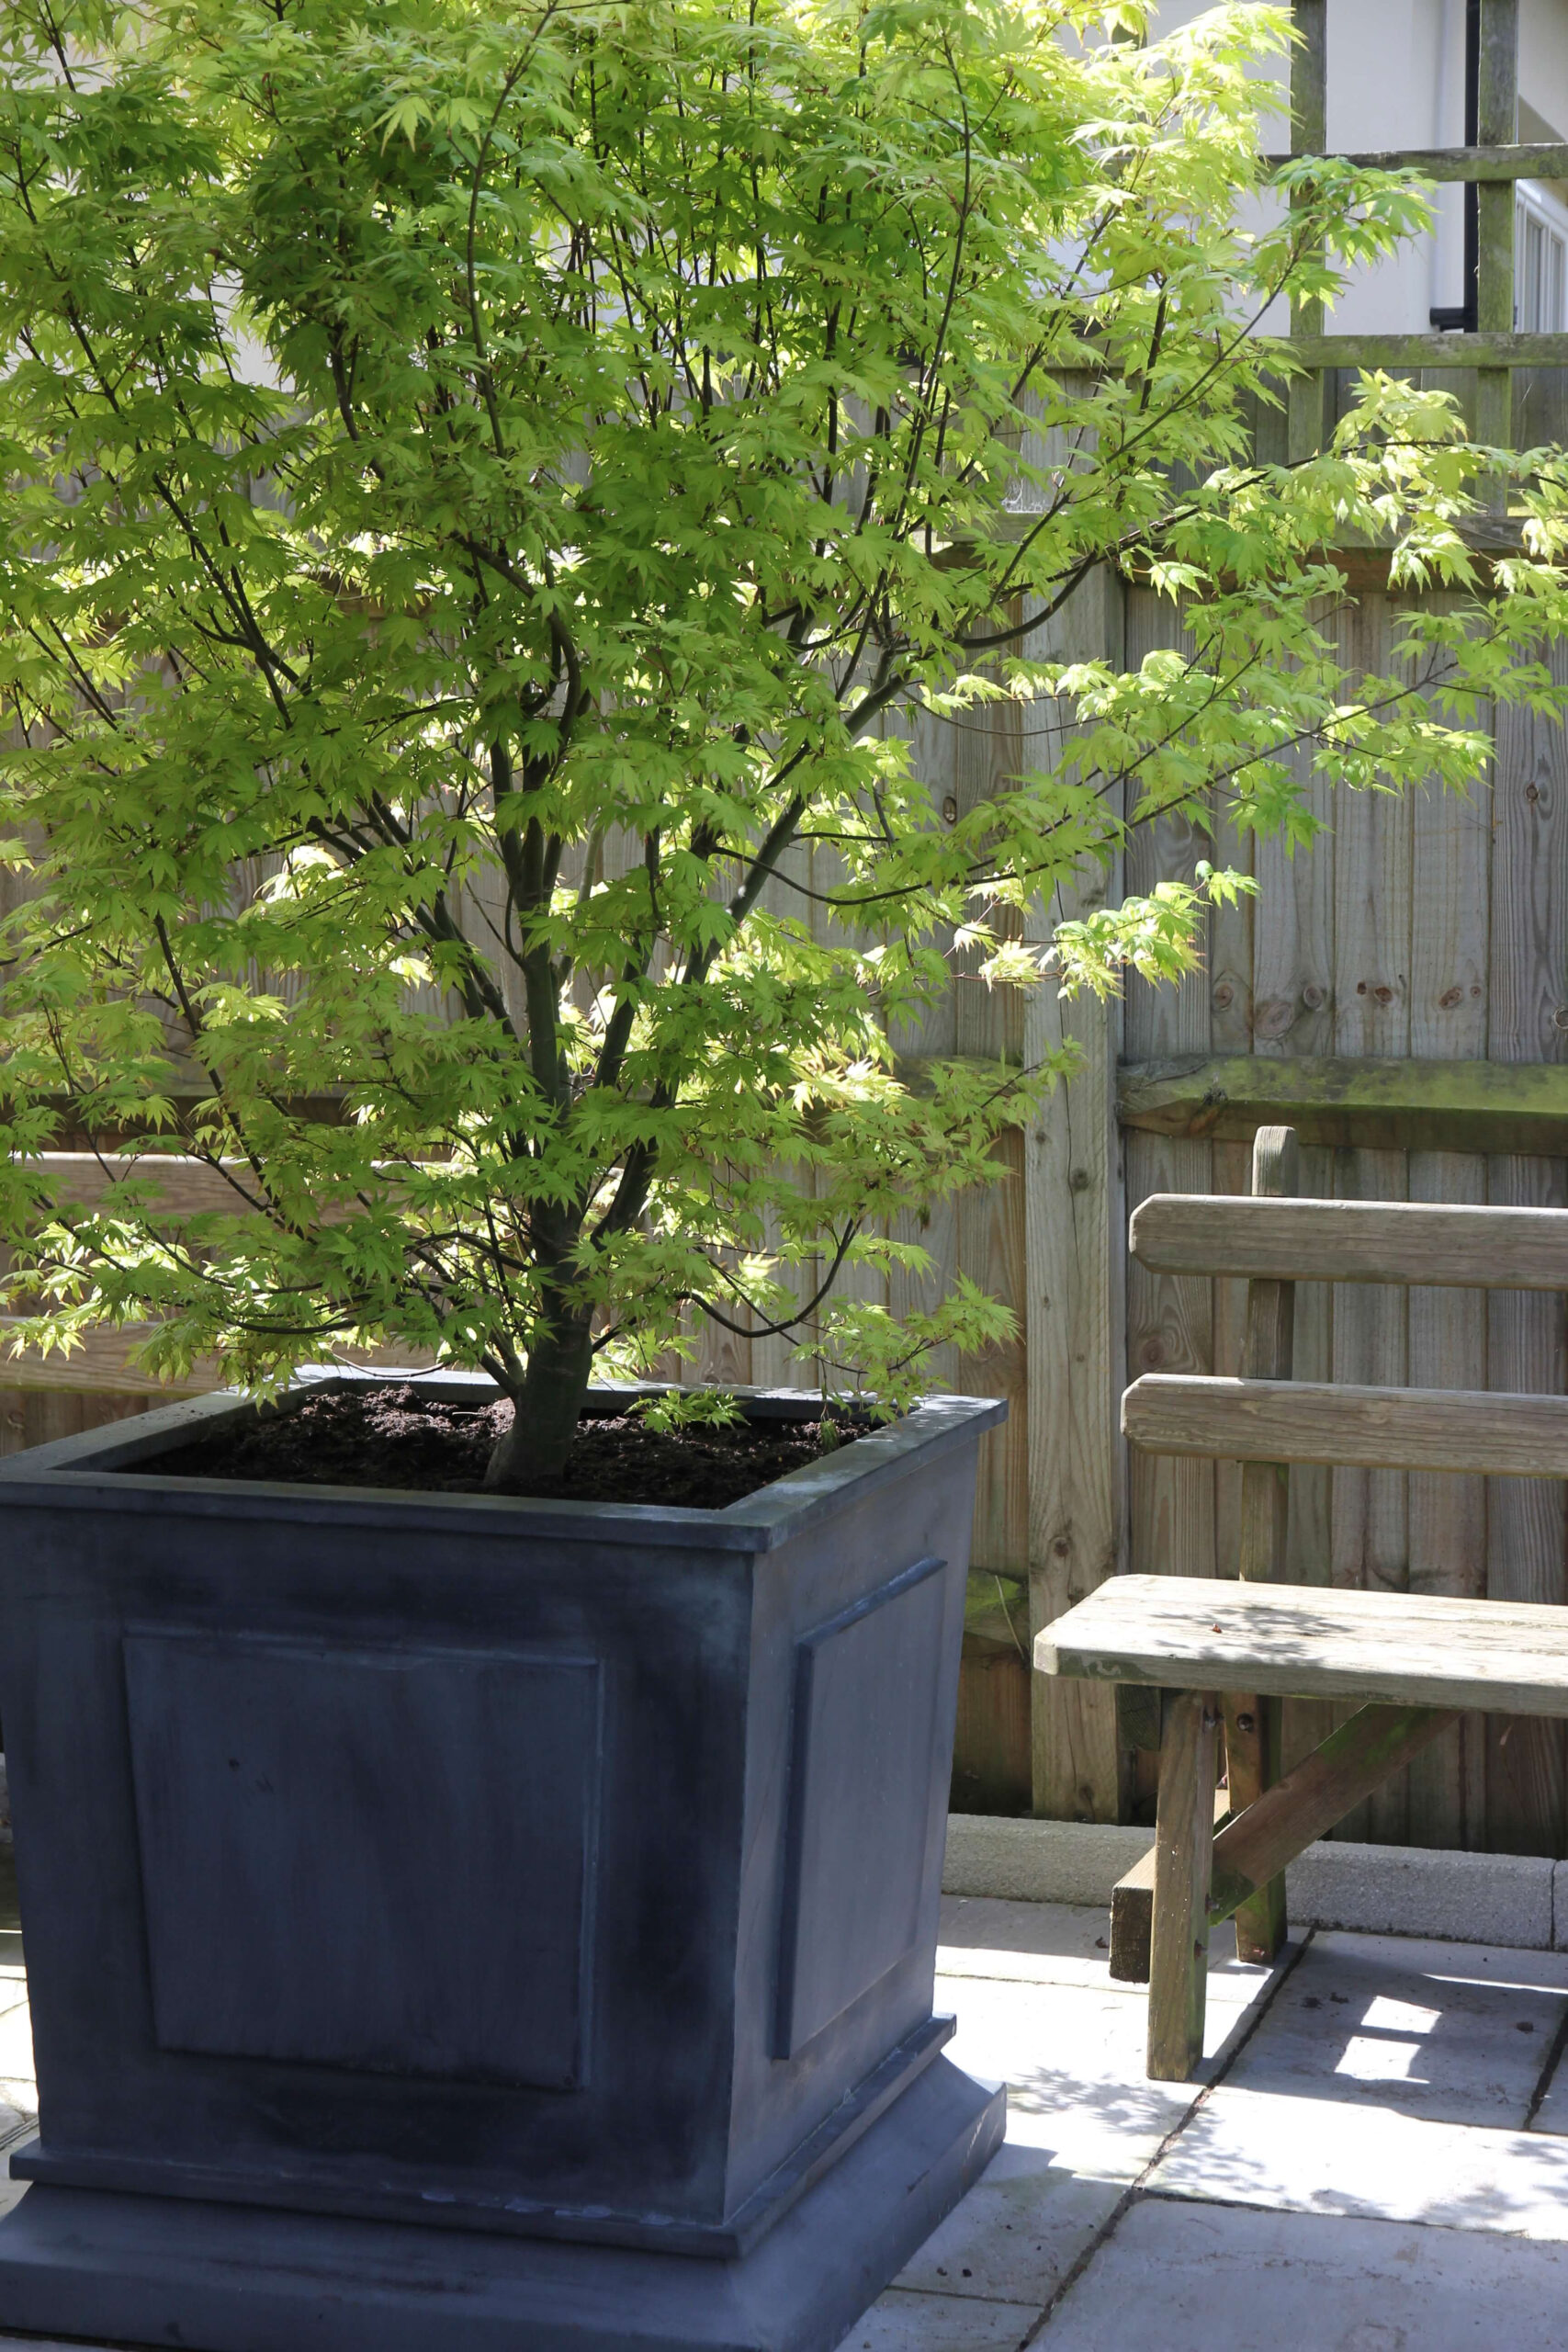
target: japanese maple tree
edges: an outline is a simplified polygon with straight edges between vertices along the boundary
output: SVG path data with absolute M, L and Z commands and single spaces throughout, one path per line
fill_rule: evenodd
M 397 1347 L 490 1374 L 517 1408 L 489 1474 L 503 1488 L 559 1469 L 595 1363 L 625 1376 L 691 1351 L 702 1317 L 795 1333 L 829 1381 L 906 1404 L 933 1345 L 995 1338 L 1006 1317 L 971 1283 L 903 1321 L 834 1278 L 919 1254 L 892 1218 L 994 1174 L 991 1148 L 1057 1069 L 897 1057 L 922 1008 L 952 985 L 1105 989 L 1192 963 L 1219 873 L 1051 929 L 1053 894 L 1159 813 L 1310 834 L 1303 787 L 1313 768 L 1376 789 L 1484 774 L 1487 697 L 1553 698 L 1538 646 L 1565 621 L 1561 461 L 1478 452 L 1444 397 L 1370 377 L 1321 457 L 1262 463 L 1252 436 L 1289 364 L 1254 328 L 1270 302 L 1323 295 L 1425 219 L 1409 183 L 1337 164 L 1294 165 L 1271 212 L 1258 204 L 1257 64 L 1286 38 L 1280 11 L 1236 6 L 1146 47 L 1134 8 L 1083 0 L 12 0 L 0 21 L 0 683 L 13 729 L 0 755 L 0 849 L 14 877 L 0 930 L 0 1214 L 17 1340 L 66 1348 L 93 1323 L 153 1325 L 143 1360 L 174 1374 L 205 1353 L 258 1391 L 351 1348 Z M 1389 676 L 1347 682 L 1334 655 L 1332 548 L 1386 547 L 1393 580 L 1464 592 L 1407 616 Z M 1028 761 L 953 817 L 910 755 L 913 727 L 1005 695 L 1029 706 Z M 1107 564 L 1185 601 L 1189 646 L 1130 667 L 1062 653 L 1072 598 Z M 136 1161 L 91 1207 L 57 1202 L 37 1155 L 82 1136 Z M 156 1182 L 166 1152 L 206 1159 L 231 1191 L 231 1210 L 175 1215 Z M 1500 480 L 1519 520 L 1513 553 L 1481 563 L 1466 534 Z

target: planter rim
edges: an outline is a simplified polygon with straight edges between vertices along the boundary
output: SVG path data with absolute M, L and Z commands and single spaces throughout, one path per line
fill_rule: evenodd
M 1007 1399 L 948 1395 L 925 1398 L 897 1423 L 879 1428 L 718 1510 L 660 1504 L 616 1504 L 290 1482 L 158 1476 L 155 1456 L 165 1448 L 203 1435 L 204 1424 L 239 1413 L 253 1402 L 240 1390 L 171 1404 L 123 1423 L 70 1437 L 0 1460 L 0 1505 L 97 1510 L 110 1499 L 119 1514 L 221 1518 L 234 1515 L 303 1522 L 329 1514 L 333 1523 L 450 1531 L 456 1519 L 486 1532 L 601 1544 L 635 1538 L 650 1546 L 759 1554 L 787 1544 L 849 1498 L 885 1484 L 918 1455 L 931 1461 L 1008 1418 Z M 818 1391 L 739 1388 L 732 1392 L 761 1419 L 793 1418 L 790 1407 L 822 1403 Z M 283 1396 L 298 1401 L 318 1389 L 388 1384 L 394 1375 L 333 1369 L 299 1377 Z M 493 1385 L 470 1374 L 409 1372 L 409 1383 L 455 1395 L 493 1396 Z M 592 1388 L 587 1402 L 604 1411 L 663 1387 L 656 1383 Z

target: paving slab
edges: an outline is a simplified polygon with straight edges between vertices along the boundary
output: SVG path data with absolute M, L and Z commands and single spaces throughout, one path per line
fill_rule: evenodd
M 1529 2128 L 1533 2132 L 1556 2135 L 1568 2135 L 1568 2091 L 1559 2080 L 1550 2087 Z
M 1027 2342 L 1041 2315 L 1037 2307 L 893 2290 L 886 2291 L 842 2341 L 839 2352 L 1015 2352 Z
M 1495 1940 L 1521 1948 L 1568 1948 L 1568 1864 L 1545 1858 L 1370 1845 L 1337 1838 L 1311 1845 L 1286 1871 L 1290 1917 L 1298 1928 L 1313 1924 L 1358 1931 Z M 1149 1828 L 950 1815 L 942 1885 L 954 1895 L 1014 1897 L 1077 1905 L 1108 1905 L 1111 1887 L 1154 1842 Z
M 1275 1996 L 1264 2019 L 1227 2075 L 1228 2086 L 1425 2117 L 1436 2121 L 1523 2129 L 1568 2007 L 1568 1954 L 1320 1932 Z
M 937 1967 L 942 1975 L 989 1976 L 1080 1984 L 1108 1984 L 1108 1916 L 1098 1909 L 1064 1904 L 944 1895 L 941 1903 Z
M 1145 1994 L 1109 1980 L 1103 1909 L 975 1896 L 944 1903 L 938 2005 L 957 2011 L 956 2063 L 1010 2086 L 1009 2141 L 983 2179 L 843 2342 L 847 2352 L 1272 2352 L 1277 2341 L 1326 2352 L 1568 2352 L 1568 2061 L 1524 2126 L 1568 2007 L 1568 1954 L 1321 1932 L 1283 1978 L 1237 1966 L 1229 1939 L 1212 1955 L 1206 2075 L 1216 2086 L 1151 2085 L 1144 2078 Z M 22 2191 L 4 2177 L 5 2148 L 30 2129 L 34 2098 L 19 1950 L 0 1928 L 0 2211 Z M 83 2352 L 84 2348 L 0 2335 L 0 2352 Z M 1086 2255 L 1088 2266 L 1037 2336 L 1048 2301 Z
M 1393 1848 L 1337 1839 L 1314 1844 L 1287 1871 L 1288 1905 L 1292 1920 L 1357 1932 L 1492 1941 L 1516 1948 L 1552 1948 L 1555 1865 L 1545 1857 L 1496 1855 L 1415 1848 Z
M 933 2294 L 1024 2303 L 1042 2309 L 1067 2273 L 1111 2219 L 1126 2190 L 1122 2183 L 1080 2176 L 1055 2162 L 1047 2150 L 1014 2143 L 1004 2145 L 978 2184 L 946 2220 L 895 2282 L 898 2289 L 916 2289 Z
M 950 1815 L 948 1818 L 942 1884 L 953 1894 L 1004 1896 L 1103 1907 L 1109 1904 L 1111 1887 L 1146 1853 L 1154 1840 L 1150 1829 L 1126 1826 L 1047 1823 L 1028 1818 Z
M 20 2002 L 7 2008 L 0 1993 L 0 2084 L 31 2083 L 34 2077 L 34 2062 L 30 2024 L 30 2012 L 24 1995 Z
M 1146 2182 L 1150 2188 L 1171 2196 L 1510 2233 L 1549 2242 L 1568 2242 L 1568 2141 L 1552 2136 L 1430 2120 L 1375 2104 L 1353 2103 L 1223 2086 L 1211 2093 Z
M 1066 1904 L 949 1895 L 942 1900 L 937 1970 L 943 1974 L 1084 1985 L 1141 1997 L 1145 1989 L 1111 1979 L 1109 1973 L 1109 1923 L 1107 1910 Z M 1268 1978 L 1269 1971 L 1244 1964 L 1235 1958 L 1234 1925 L 1227 1923 L 1211 1938 L 1210 1998 L 1247 2002 Z
M 1536 2113 L 1530 2120 L 1529 2128 L 1536 2132 L 1568 2136 L 1568 2050 L 1558 2061 Z
M 1129 2182 L 1151 2162 L 1166 2137 L 1190 2111 L 1201 2086 L 1152 2083 L 1145 2079 L 1146 2005 L 1143 1996 L 1079 1986 L 970 1978 L 938 1978 L 937 2007 L 955 2012 L 959 2030 L 947 2052 L 956 2064 L 981 2079 L 1005 2082 L 1009 2087 L 1009 2141 L 1049 2151 L 1064 2167 L 1103 2179 Z M 1207 2015 L 1205 2075 L 1247 2019 L 1246 2009 L 1215 2003 Z
M 1176 2202 L 1150 2196 L 1138 2199 L 1068 2292 L 1038 2339 L 1043 2352 L 1197 2352 L 1224 2345 L 1233 2352 L 1264 2352 L 1278 2344 L 1314 2352 L 1561 2352 L 1568 2346 L 1568 2247 L 1442 2229 Z M 927 2336 L 919 2352 L 941 2352 L 939 2338 Z

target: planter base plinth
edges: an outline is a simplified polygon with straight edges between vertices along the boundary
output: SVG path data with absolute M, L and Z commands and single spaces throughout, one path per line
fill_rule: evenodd
M 829 2352 L 977 2177 L 1005 2134 L 1005 2095 L 938 2058 L 745 2257 L 730 2261 L 307 2215 L 248 2207 L 33 2185 L 0 2226 L 0 2326 L 70 2337 L 185 2346 L 185 2352 Z

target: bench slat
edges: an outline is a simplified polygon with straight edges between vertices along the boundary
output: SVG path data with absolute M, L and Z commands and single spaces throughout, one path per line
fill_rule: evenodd
M 1130 1444 L 1144 1452 L 1238 1461 L 1398 1468 L 1568 1479 L 1568 1397 L 1487 1392 L 1371 1387 L 1344 1384 L 1258 1381 L 1205 1375 L 1145 1374 L 1123 1394 L 1121 1426 Z
M 1259 1197 L 1153 1194 L 1137 1206 L 1130 1227 L 1130 1248 L 1141 1264 L 1160 1272 L 1216 1273 L 1235 1278 L 1403 1283 L 1493 1289 L 1568 1290 L 1568 1213 L 1562 1210 Z
M 1286 1585 L 1259 1585 L 1139 1574 L 1114 1577 L 1037 1635 L 1033 1662 L 1040 1672 L 1194 1690 L 1245 1690 L 1272 1694 L 1568 1717 L 1568 1611 L 1555 1606 Z

